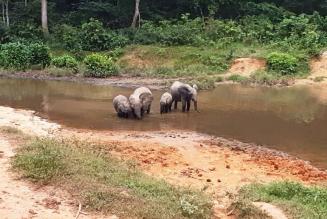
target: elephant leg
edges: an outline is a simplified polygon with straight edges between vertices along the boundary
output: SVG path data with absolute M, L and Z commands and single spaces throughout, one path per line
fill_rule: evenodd
M 173 100 L 175 101 L 174 104 L 174 108 L 176 111 L 177 107 L 177 100 Z
M 168 107 L 168 111 L 171 112 L 171 110 L 172 104 L 169 104 Z
M 182 98 L 182 111 L 185 112 L 186 104 L 186 100 Z
M 190 100 L 187 100 L 186 104 L 187 102 L 187 112 L 189 112 L 190 108 Z
M 151 103 L 148 107 L 147 112 L 147 114 L 149 114 L 151 109 Z

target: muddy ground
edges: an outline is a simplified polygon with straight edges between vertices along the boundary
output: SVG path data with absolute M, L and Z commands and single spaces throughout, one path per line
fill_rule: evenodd
M 0 107 L 0 127 L 7 126 L 16 128 L 29 135 L 36 136 L 51 136 L 57 138 L 74 138 L 98 144 L 98 149 L 124 160 L 134 160 L 139 167 L 146 173 L 154 177 L 166 180 L 171 184 L 204 190 L 215 199 L 215 217 L 220 218 L 228 218 L 227 209 L 240 188 L 244 185 L 252 183 L 265 183 L 278 180 L 290 180 L 303 182 L 307 184 L 327 184 L 327 172 L 314 167 L 309 163 L 278 151 L 268 149 L 265 147 L 217 137 L 190 132 L 175 130 L 168 132 L 139 132 L 129 131 L 119 132 L 72 129 L 47 121 L 36 116 L 33 111 L 17 110 L 6 107 Z M 15 212 L 21 217 L 30 218 L 34 217 L 43 218 L 50 214 L 52 218 L 73 218 L 77 210 L 78 201 L 58 188 L 40 188 L 36 189 L 33 185 L 17 178 L 10 170 L 9 160 L 14 154 L 18 142 L 3 131 L 0 136 L 1 156 L 0 160 L 1 164 L 0 173 L 2 180 L 0 188 L 3 195 L 0 201 L 0 215 L 5 215 Z M 95 218 L 102 218 L 102 216 L 90 214 L 80 217 Z M 48 199 L 55 204 L 55 208 L 49 207 L 46 203 Z M 16 204 L 18 204 L 20 211 L 17 210 Z

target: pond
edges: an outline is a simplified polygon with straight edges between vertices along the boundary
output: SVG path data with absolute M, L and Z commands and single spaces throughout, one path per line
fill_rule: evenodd
M 140 131 L 159 130 L 168 131 L 174 129 L 189 130 L 242 141 L 260 144 L 289 153 L 303 159 L 311 161 L 316 166 L 327 169 L 327 90 L 305 86 L 286 88 L 253 87 L 238 85 L 222 85 L 211 91 L 200 91 L 199 96 L 199 107 L 200 113 L 193 111 L 193 105 L 190 113 L 182 113 L 180 109 L 169 114 L 159 115 L 159 101 L 162 91 L 154 91 L 154 101 L 151 114 L 142 120 L 129 120 L 117 118 L 112 105 L 112 99 L 119 94 L 130 95 L 133 89 L 125 88 L 58 81 L 49 81 L 18 79 L 0 79 L 0 105 L 34 110 L 43 117 L 70 127 L 103 130 L 136 130 Z

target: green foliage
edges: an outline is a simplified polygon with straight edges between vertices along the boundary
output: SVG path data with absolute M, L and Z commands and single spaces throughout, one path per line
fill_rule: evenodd
M 239 201 L 245 202 L 252 201 L 262 201 L 278 205 L 279 206 L 295 218 L 327 218 L 327 188 L 312 187 L 308 187 L 298 183 L 290 182 L 277 182 L 266 185 L 260 185 L 256 184 L 245 187 L 241 189 L 240 194 Z
M 29 44 L 25 44 L 17 42 L 18 43 L 9 43 L 1 45 L 0 53 L 1 58 L 1 66 L 8 69 L 25 70 L 32 65 L 40 65 L 44 67 L 50 63 L 49 48 L 43 44 L 35 43 Z
M 102 23 L 99 21 L 94 19 L 90 19 L 90 21 L 86 23 L 82 24 L 80 35 L 82 43 L 83 49 L 90 51 L 99 51 L 104 50 L 106 43 L 107 39 L 107 35 Z
M 9 69 L 25 70 L 29 67 L 30 61 L 30 56 L 31 56 L 29 48 L 25 45 L 21 43 L 7 43 L 9 44 L 5 44 L 1 45 L 1 57 L 3 58 L 2 63 L 3 67 Z
M 71 51 L 78 51 L 82 50 L 82 42 L 77 28 L 67 25 L 62 25 L 56 28 L 56 36 L 60 43 L 62 43 L 63 47 L 68 50 Z
M 20 23 L 10 27 L 8 30 L 9 30 L 9 34 L 10 36 L 9 40 L 12 42 L 23 42 L 29 44 L 27 43 L 36 42 L 42 42 L 43 40 L 43 34 L 41 28 L 38 27 L 37 24 L 34 24 L 29 22 L 27 23 Z
M 78 64 L 77 60 L 73 57 L 69 55 L 64 55 L 57 57 L 53 58 L 51 62 L 52 64 L 53 65 L 58 68 L 66 68 L 71 69 L 75 71 L 79 70 L 78 69 Z
M 105 145 L 96 145 L 89 142 L 82 142 L 75 140 L 59 140 L 44 138 L 46 139 L 36 139 L 31 142 L 24 145 L 13 159 L 13 167 L 26 177 L 34 181 L 62 187 L 61 188 L 65 189 L 84 203 L 87 210 L 96 210 L 105 213 L 114 213 L 122 218 L 161 218 L 165 219 L 174 218 L 211 218 L 211 205 L 208 197 L 201 192 L 191 190 L 172 186 L 163 181 L 152 178 L 138 170 L 133 162 L 126 162 L 116 159 L 110 155 L 111 146 Z
M 267 58 L 267 62 L 269 71 L 273 71 L 278 73 L 282 75 L 288 75 L 295 74 L 297 69 L 298 63 L 299 60 L 295 57 L 289 54 L 285 53 L 274 52 L 270 54 L 269 54 Z
M 57 27 L 57 38 L 62 40 L 64 44 L 64 48 L 70 51 L 79 51 L 83 50 L 90 51 L 100 51 L 114 49 L 118 47 L 124 47 L 128 42 L 128 38 L 116 32 L 109 29 L 104 28 L 103 24 L 99 21 L 95 19 L 90 19 L 89 22 L 83 23 L 80 28 L 67 25 L 64 25 Z
M 93 77 L 102 78 L 118 74 L 118 70 L 116 65 L 115 64 L 112 60 L 112 59 L 104 55 L 98 54 L 92 54 L 85 57 L 84 61 L 83 61 L 86 67 L 86 72 L 85 70 L 84 76 L 89 77 Z
M 146 21 L 142 26 L 142 28 L 135 33 L 134 40 L 135 43 L 148 44 L 159 43 L 165 45 L 196 45 L 204 43 L 205 39 L 201 36 L 204 29 L 204 25 L 200 18 L 197 18 L 192 20 L 188 18 L 188 15 L 183 15 L 181 19 L 176 22 L 167 20 L 161 21 L 157 25 L 150 21 Z
M 28 45 L 28 49 L 30 50 L 30 59 L 29 61 L 31 65 L 42 65 L 43 68 L 49 65 L 51 61 L 51 58 L 49 52 L 49 47 L 43 44 L 37 43 L 32 43 Z

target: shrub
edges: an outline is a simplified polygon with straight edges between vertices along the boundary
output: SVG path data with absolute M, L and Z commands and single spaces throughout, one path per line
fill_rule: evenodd
M 188 18 L 188 15 L 183 15 L 181 20 L 175 22 L 167 20 L 160 21 L 158 25 L 156 25 L 152 22 L 148 21 L 144 22 L 141 28 L 135 34 L 134 40 L 136 43 L 147 44 L 159 43 L 165 45 L 171 46 L 172 45 L 197 45 L 205 43 L 205 39 L 203 37 L 204 25 L 201 19 L 199 18 L 192 20 Z
M 77 60 L 73 57 L 69 55 L 64 55 L 62 56 L 56 57 L 52 59 L 52 65 L 53 65 L 58 68 L 66 68 L 74 70 L 76 73 L 78 69 L 78 64 Z
M 2 67 L 7 68 L 18 70 L 25 70 L 32 65 L 42 65 L 43 68 L 50 63 L 49 48 L 43 44 L 35 43 L 29 44 L 25 44 L 17 42 L 15 43 L 11 43 L 3 44 L 0 51 L 1 55 L 1 59 L 0 63 Z
M 21 43 L 7 43 L 9 44 L 4 44 L 1 46 L 1 50 L 3 61 L 2 59 L 2 64 L 4 68 L 9 68 L 19 70 L 26 70 L 28 66 L 29 68 L 30 62 L 30 56 L 31 56 L 29 48 L 25 45 Z
M 28 43 L 33 42 L 39 42 L 43 40 L 43 33 L 41 29 L 36 25 L 32 23 L 18 23 L 20 24 L 11 25 L 10 30 L 9 28 L 10 40 L 12 42 L 24 42 Z
M 114 75 L 117 75 L 118 71 L 118 69 L 114 62 L 113 63 L 112 59 L 100 54 L 92 54 L 85 57 L 84 61 L 83 61 L 86 67 L 86 72 L 85 70 L 84 76 L 89 77 L 93 77 L 102 78 Z
M 268 69 L 272 71 L 274 71 L 283 75 L 287 75 L 294 74 L 298 65 L 298 59 L 295 57 L 289 54 L 285 53 L 274 52 L 270 54 L 269 54 L 267 59 Z
M 28 47 L 30 51 L 30 64 L 33 65 L 42 65 L 43 68 L 48 65 L 50 64 L 51 60 L 49 52 L 49 47 L 43 44 L 35 43 L 31 43 L 33 44 L 29 44 Z
M 77 28 L 67 25 L 60 25 L 62 26 L 57 27 L 55 33 L 57 33 L 57 38 L 60 42 L 61 41 L 63 47 L 68 50 L 74 52 L 83 50 L 82 49 L 82 44 L 80 34 Z

